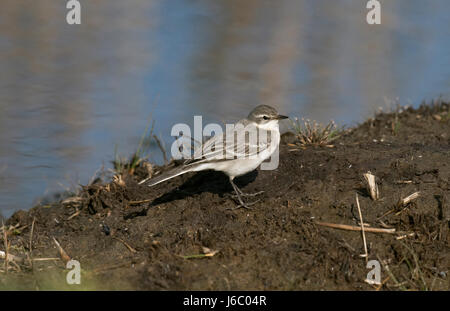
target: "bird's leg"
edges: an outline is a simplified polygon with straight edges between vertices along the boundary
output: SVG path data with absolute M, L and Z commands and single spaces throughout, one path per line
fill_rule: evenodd
M 255 193 L 245 193 L 237 187 L 236 187 L 240 195 L 246 197 L 244 196 L 251 197 L 256 196 L 261 194 L 265 192 L 264 191 L 260 191 Z
M 237 209 L 242 207 L 247 209 L 251 209 L 250 206 L 255 204 L 260 200 L 250 203 L 244 203 L 241 196 L 243 193 L 234 183 L 232 179 L 230 177 L 230 182 L 234 190 L 239 201 L 240 205 L 233 209 Z

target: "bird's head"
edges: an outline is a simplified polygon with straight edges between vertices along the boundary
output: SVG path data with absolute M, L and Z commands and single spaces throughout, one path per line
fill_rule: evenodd
M 273 123 L 277 124 L 279 120 L 288 118 L 287 116 L 281 115 L 278 113 L 276 109 L 270 106 L 266 105 L 260 105 L 253 109 L 248 116 L 248 119 L 258 124 L 259 125 L 268 125 Z

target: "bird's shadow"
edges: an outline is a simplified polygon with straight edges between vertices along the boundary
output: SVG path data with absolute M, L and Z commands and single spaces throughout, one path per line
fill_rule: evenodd
M 197 173 L 191 177 L 180 186 L 175 188 L 153 200 L 144 208 L 137 211 L 133 211 L 128 213 L 123 216 L 125 220 L 141 216 L 146 216 L 148 211 L 151 207 L 177 200 L 181 200 L 199 193 L 208 192 L 218 194 L 222 197 L 226 194 L 230 193 L 231 194 L 233 190 L 228 178 L 223 172 L 209 171 L 202 171 Z M 258 175 L 258 171 L 255 170 L 244 175 L 234 179 L 235 184 L 240 188 L 254 181 Z
M 208 192 L 220 195 L 222 198 L 225 194 L 233 192 L 233 190 L 228 177 L 223 172 L 209 171 L 203 171 L 195 174 L 180 186 L 168 192 L 157 198 L 150 203 L 150 206 L 166 203 L 176 200 L 180 200 L 193 195 L 205 192 Z M 255 180 L 258 174 L 257 169 L 242 176 L 234 178 L 234 182 L 239 188 L 244 187 Z

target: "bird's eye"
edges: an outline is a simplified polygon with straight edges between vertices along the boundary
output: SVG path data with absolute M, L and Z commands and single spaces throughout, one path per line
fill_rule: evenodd
M 263 116 L 264 121 L 265 120 L 266 120 L 270 119 L 266 116 Z

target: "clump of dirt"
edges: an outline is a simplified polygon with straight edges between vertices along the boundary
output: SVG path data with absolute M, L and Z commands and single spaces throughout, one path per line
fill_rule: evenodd
M 232 210 L 237 205 L 230 196 L 232 190 L 225 175 L 213 171 L 187 174 L 152 187 L 137 184 L 149 173 L 148 166 L 136 169 L 133 176 L 122 176 L 109 183 L 99 181 L 83 188 L 78 197 L 53 204 L 15 213 L 4 226 L 9 254 L 21 259 L 8 261 L 8 266 L 0 259 L 0 288 L 33 289 L 79 289 L 194 290 L 427 290 L 449 290 L 450 244 L 450 111 L 448 102 L 380 114 L 355 128 L 347 130 L 329 146 L 299 146 L 293 134 L 285 135 L 280 150 L 280 163 L 278 169 L 271 171 L 256 171 L 237 179 L 237 184 L 246 192 L 265 191 L 251 210 L 242 209 Z M 365 232 L 369 260 L 378 260 L 381 266 L 381 285 L 370 285 L 365 280 L 370 270 L 367 266 L 361 232 L 329 228 L 317 223 L 341 224 L 360 227 L 355 195 L 359 198 L 365 228 L 394 228 L 396 233 L 379 233 Z M 55 238 L 70 257 L 79 261 L 81 266 L 81 285 L 68 285 L 66 281 L 67 270 L 54 240 Z M 381 199 L 371 200 L 363 174 L 369 171 L 376 176 Z M 404 206 L 397 202 L 416 191 L 420 196 Z M 4 251 L 5 237 L 2 233 L 0 249 Z M 155 172 L 168 167 L 152 167 Z

